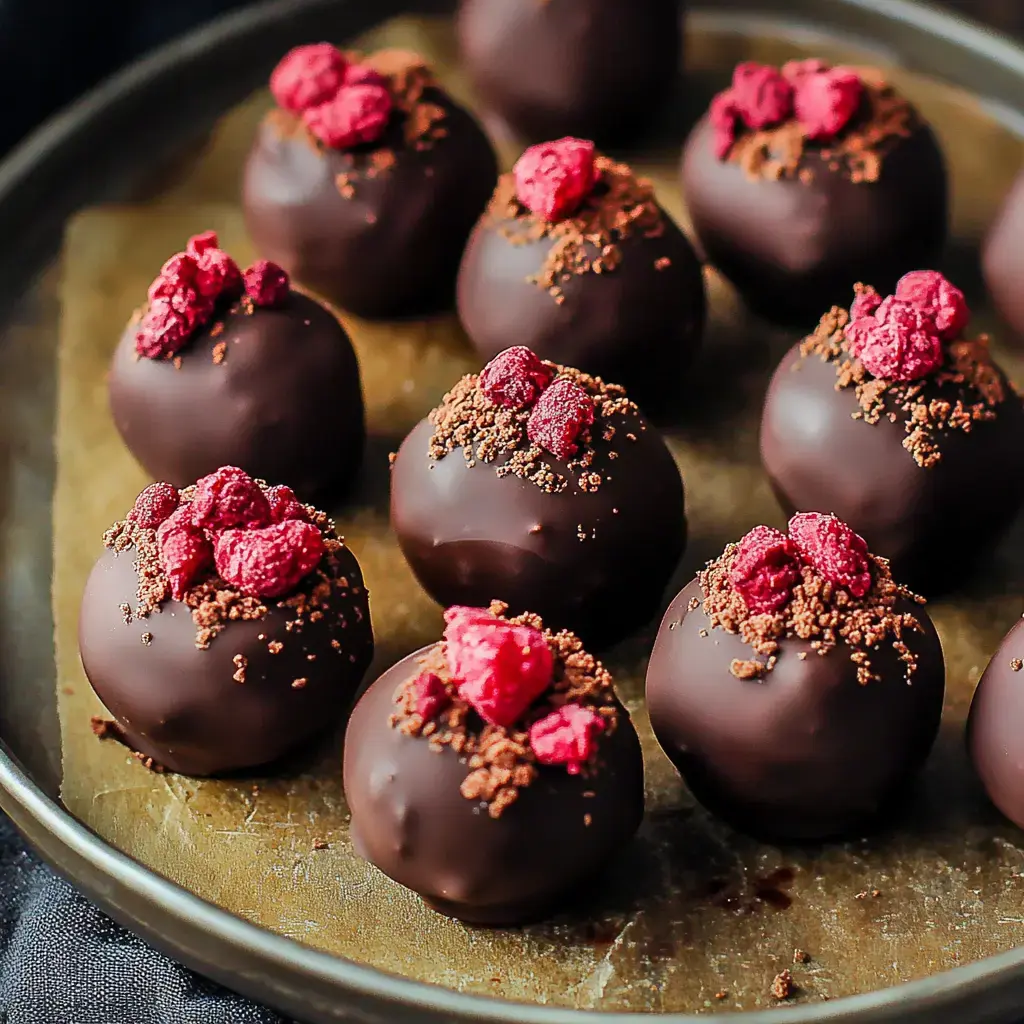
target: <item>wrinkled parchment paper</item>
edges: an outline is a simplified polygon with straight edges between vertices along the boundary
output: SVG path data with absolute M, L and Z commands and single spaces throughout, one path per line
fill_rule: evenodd
M 932 973 L 1024 942 L 1024 835 L 998 819 L 971 782 L 962 748 L 962 729 L 971 693 L 990 653 L 1024 607 L 1012 581 L 1020 579 L 1021 530 L 972 593 L 934 608 L 950 670 L 944 729 L 919 792 L 897 829 L 861 842 L 800 851 L 763 846 L 738 836 L 696 809 L 651 737 L 640 699 L 644 659 L 653 631 L 608 658 L 641 729 L 648 763 L 649 812 L 638 843 L 609 869 L 595 906 L 542 926 L 505 932 L 471 929 L 431 913 L 413 896 L 355 857 L 349 844 L 337 736 L 292 766 L 283 777 L 203 781 L 148 772 L 115 743 L 95 740 L 88 719 L 101 711 L 79 667 L 75 624 L 80 594 L 107 525 L 124 513 L 147 480 L 119 441 L 106 408 L 105 372 L 120 330 L 162 262 L 192 234 L 213 227 L 241 263 L 251 257 L 237 202 L 239 174 L 255 125 L 270 101 L 262 94 L 227 116 L 207 146 L 159 196 L 135 205 L 86 210 L 71 224 L 64 247 L 54 582 L 64 772 L 63 799 L 71 811 L 110 842 L 193 892 L 258 924 L 318 948 L 400 974 L 462 990 L 567 1006 L 672 1011 L 764 1006 L 773 975 L 790 965 L 803 999 L 833 998 Z M 453 317 L 422 324 L 374 325 L 347 320 L 360 356 L 369 414 L 370 452 L 359 496 L 337 516 L 369 582 L 378 653 L 375 673 L 439 634 L 440 615 L 409 573 L 387 528 L 387 453 L 474 360 Z M 755 522 L 782 523 L 757 463 L 756 422 L 767 376 L 793 338 L 746 322 L 727 288 L 710 276 L 714 314 L 708 351 L 671 442 L 686 479 L 692 538 L 677 584 Z M 948 266 L 958 281 L 976 281 L 976 241 L 1021 161 L 1021 147 L 968 97 L 902 74 L 899 81 L 937 125 L 951 159 L 956 186 L 956 242 Z M 849 60 L 865 56 L 807 37 L 799 45 L 704 33 L 690 38 L 691 67 L 720 73 L 695 76 L 689 108 L 699 109 L 732 63 L 753 57 L 774 62 L 812 53 Z M 633 160 L 656 179 L 664 205 L 685 224 L 675 181 L 675 159 L 687 119 L 667 117 L 663 147 Z M 379 30 L 373 42 L 420 48 L 446 68 L 454 65 L 449 25 L 400 21 Z M 792 965 L 794 947 L 812 954 L 806 965 Z M 446 78 L 454 93 L 467 95 L 455 72 Z M 720 395 L 698 383 L 715 373 Z

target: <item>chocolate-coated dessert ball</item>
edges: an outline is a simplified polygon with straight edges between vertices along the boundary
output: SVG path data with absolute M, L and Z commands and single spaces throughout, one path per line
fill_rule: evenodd
M 465 330 L 485 361 L 512 345 L 524 345 L 543 357 L 622 384 L 649 415 L 665 411 L 680 394 L 684 376 L 700 345 L 705 319 L 705 293 L 700 265 L 686 237 L 655 201 L 650 183 L 635 177 L 627 166 L 595 154 L 592 142 L 568 138 L 528 149 L 510 174 L 504 175 L 464 254 L 458 280 L 458 311 Z
M 104 535 L 105 549 L 88 579 L 80 611 L 79 640 L 82 663 L 93 689 L 115 719 L 106 727 L 147 763 L 188 775 L 205 776 L 269 764 L 341 722 L 372 659 L 374 645 L 367 598 L 358 563 L 324 514 L 299 502 L 287 486 L 267 487 L 235 467 L 224 467 L 181 491 L 166 483 L 153 484 L 140 494 L 131 511 Z
M 1017 181 L 990 230 L 983 246 L 983 268 L 986 285 L 999 314 L 1012 331 L 1012 336 L 1018 345 L 1024 342 L 1024 254 L 1020 242 L 1024 229 L 1024 174 Z
M 591 647 L 608 647 L 649 621 L 659 611 L 662 594 L 683 551 L 686 537 L 683 486 L 678 469 L 661 435 L 647 423 L 623 390 L 570 368 L 542 361 L 526 348 L 512 348 L 492 360 L 480 375 L 466 375 L 404 441 L 392 467 L 391 520 L 403 553 L 425 590 L 441 605 L 483 605 L 495 598 L 508 603 L 514 611 L 536 610 L 552 629 L 571 628 Z
M 737 66 L 732 87 L 718 96 L 685 145 L 682 166 L 682 189 L 706 258 L 735 285 L 752 310 L 776 322 L 801 322 L 844 298 L 852 281 L 869 280 L 889 292 L 903 273 L 934 262 L 947 237 L 948 188 L 945 164 L 934 133 L 915 110 L 876 70 L 826 66 L 819 61 L 800 61 L 777 69 L 750 63 Z
M 1005 638 L 988 665 L 974 694 L 967 726 L 968 748 L 974 767 L 990 798 L 999 810 L 1020 827 L 1024 827 L 1024 694 L 1022 690 L 1024 661 L 1024 621 L 1018 621 Z
M 619 144 L 640 135 L 670 95 L 682 57 L 682 12 L 677 0 L 497 0 L 462 0 L 456 20 L 462 59 L 484 106 L 513 134 L 530 143 L 567 134 L 595 138 L 603 145 Z
M 493 150 L 477 123 L 442 91 L 420 56 L 400 51 L 382 51 L 366 57 L 342 53 L 327 43 L 296 48 L 283 59 L 270 81 L 278 106 L 261 124 L 243 176 L 243 205 L 248 230 L 259 252 L 282 266 L 298 280 L 354 314 L 373 318 L 416 316 L 452 307 L 457 267 L 470 231 L 494 188 L 498 168 Z
M 362 461 L 365 437 L 364 407 L 358 364 L 349 337 L 333 313 L 319 303 L 293 290 L 285 273 L 275 265 L 260 260 L 243 274 L 210 233 L 190 239 L 187 251 L 171 256 L 150 288 L 150 301 L 130 322 L 117 347 L 107 383 L 113 420 L 130 451 L 152 477 L 183 487 L 223 465 L 238 465 L 259 479 L 288 479 L 303 500 L 338 494 L 350 485 Z
M 473 923 L 511 926 L 544 917 L 573 895 L 598 882 L 598 874 L 632 838 L 643 816 L 644 788 L 641 746 L 629 716 L 616 697 L 609 674 L 572 633 L 546 631 L 537 615 L 506 618 L 503 604 L 488 608 L 452 608 L 446 613 L 445 640 L 408 656 L 378 679 L 360 699 L 347 728 L 344 753 L 344 784 L 355 850 L 393 879 L 416 892 L 436 911 Z
M 834 517 L 812 513 L 795 516 L 787 534 L 761 525 L 729 547 L 674 599 L 662 623 L 647 671 L 647 703 L 655 735 L 698 801 L 742 831 L 773 840 L 814 840 L 859 834 L 895 803 L 926 760 L 938 730 L 944 694 L 944 661 L 939 639 L 921 601 L 893 580 L 885 561 L 869 554 L 865 541 Z
M 935 271 L 908 273 L 884 302 L 875 290 L 859 286 L 850 310 L 834 306 L 812 335 L 789 351 L 776 371 L 767 394 L 761 426 L 761 457 L 778 499 L 786 511 L 833 511 L 866 538 L 872 550 L 892 561 L 894 576 L 928 595 L 954 587 L 1013 521 L 1024 497 L 1024 410 L 1019 396 L 992 360 L 986 337 L 968 334 L 969 313 L 962 293 Z

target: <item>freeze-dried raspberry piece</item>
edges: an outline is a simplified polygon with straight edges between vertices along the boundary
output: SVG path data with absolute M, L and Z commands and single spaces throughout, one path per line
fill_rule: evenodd
M 291 488 L 283 485 L 278 485 L 268 489 L 265 494 L 269 509 L 271 521 L 276 523 L 291 520 L 308 520 L 308 512 L 306 506 L 299 502 Z
M 167 260 L 150 286 L 148 293 L 148 297 L 151 302 L 161 297 L 170 297 L 182 289 L 189 289 L 194 286 L 198 268 L 196 258 L 188 253 L 177 253 Z
M 913 304 L 888 296 L 880 305 L 873 316 L 858 319 L 847 325 L 846 332 L 851 353 L 860 359 L 866 369 L 877 379 L 891 381 L 907 381 L 919 379 L 933 372 L 941 366 L 944 357 L 941 339 L 932 317 Z
M 447 662 L 460 697 L 472 706 L 482 718 L 494 725 L 506 727 L 514 724 L 531 704 L 552 683 L 553 657 L 544 635 L 532 627 L 514 625 L 490 615 L 486 610 L 455 606 L 444 613 L 447 624 L 444 634 Z
M 136 331 L 135 342 L 136 350 L 139 355 L 146 358 L 169 358 L 182 348 L 188 341 L 195 326 L 195 317 L 175 310 L 171 298 L 161 297 L 154 300 L 140 322 Z
M 290 293 L 290 280 L 285 270 L 271 261 L 260 259 L 253 263 L 244 273 L 244 284 L 246 293 L 257 307 L 273 307 L 282 305 Z
M 591 192 L 599 178 L 599 172 L 595 166 L 595 147 L 592 141 L 566 137 L 559 140 L 529 147 L 514 165 L 513 172 L 518 200 L 531 211 L 548 221 L 556 221 L 572 216 Z
M 538 762 L 542 764 L 557 765 L 564 764 L 569 774 L 578 774 L 581 768 L 595 753 L 597 746 L 597 736 L 605 729 L 604 720 L 595 710 L 577 705 L 567 704 L 532 724 L 529 730 L 529 743 Z
M 216 248 L 206 248 L 198 258 L 195 286 L 200 295 L 214 302 L 223 297 L 235 298 L 242 293 L 242 277 L 241 272 L 234 260 L 223 250 Z
M 210 533 L 238 527 L 260 527 L 271 522 L 270 508 L 267 499 L 259 485 L 245 472 L 237 467 L 225 466 L 198 481 L 192 503 L 192 521 L 196 527 Z
M 970 321 L 970 312 L 964 293 L 937 271 L 920 270 L 908 273 L 896 284 L 895 298 L 911 303 L 932 319 L 941 337 L 948 341 L 956 340 Z
M 811 58 L 802 60 L 795 60 L 787 62 L 781 67 L 781 75 L 796 88 L 808 75 L 820 73 L 827 70 L 827 65 L 819 59 Z
M 578 451 L 577 439 L 594 422 L 594 403 L 590 396 L 580 387 L 566 378 L 561 378 L 552 383 L 540 396 L 529 417 L 527 424 L 527 433 L 530 440 L 559 459 L 567 459 Z
M 213 548 L 205 536 L 192 524 L 190 504 L 180 505 L 158 528 L 156 537 L 159 551 L 160 564 L 168 578 L 172 596 L 176 600 L 182 600 L 189 589 L 198 582 L 213 563 Z
M 871 589 L 872 579 L 867 542 L 836 516 L 817 513 L 799 513 L 790 520 L 789 533 L 801 555 L 823 578 L 848 590 L 856 597 L 863 597 Z
M 729 573 L 730 582 L 743 599 L 749 610 L 755 614 L 776 612 L 790 600 L 793 586 L 800 580 L 799 553 L 793 541 L 778 530 L 762 525 L 754 528 L 739 541 L 735 557 Z
M 796 116 L 808 138 L 823 141 L 834 138 L 847 126 L 859 107 L 863 91 L 863 84 L 857 73 L 844 67 L 804 75 L 796 85 L 793 102 Z
M 341 51 L 329 42 L 294 47 L 277 65 L 270 77 L 270 89 L 278 106 L 296 113 L 301 113 L 308 108 L 325 103 L 334 97 L 343 84 L 347 62 Z
M 215 249 L 219 248 L 219 241 L 217 233 L 211 230 L 189 238 L 186 247 L 186 253 L 198 259 L 202 254 L 211 249 Z
M 145 529 L 155 529 L 168 518 L 177 509 L 179 502 L 179 491 L 172 485 L 165 482 L 157 482 L 146 487 L 137 497 L 132 508 L 126 517 L 127 521 Z
M 479 386 L 484 395 L 495 404 L 511 408 L 523 408 L 533 404 L 552 379 L 554 371 L 526 346 L 515 346 L 502 351 L 489 362 L 480 373 Z
M 793 108 L 793 86 L 775 68 L 753 62 L 738 64 L 734 71 L 731 91 L 733 104 L 746 125 L 753 130 L 758 130 L 782 123 L 791 116 Z
M 415 696 L 415 710 L 425 723 L 430 720 L 451 703 L 451 698 L 446 686 L 436 674 L 429 672 L 423 672 L 413 681 L 413 688 Z
M 343 87 L 349 87 L 359 85 L 378 85 L 386 88 L 388 83 L 387 78 L 369 65 L 356 63 L 347 65 L 343 77 Z
M 315 569 L 323 557 L 324 547 L 321 531 L 311 523 L 292 520 L 260 528 L 226 530 L 215 536 L 214 559 L 218 574 L 228 583 L 239 588 L 243 593 L 261 597 L 281 596 L 296 588 L 303 578 Z
M 390 92 L 380 85 L 365 84 L 344 88 L 328 102 L 304 110 L 302 116 L 309 131 L 326 146 L 338 149 L 345 149 L 377 141 L 383 133 L 389 121 L 393 104 Z
M 851 321 L 873 316 L 883 301 L 882 297 L 873 287 L 858 285 L 855 289 L 855 296 L 849 311 Z
M 716 95 L 710 104 L 709 121 L 713 130 L 715 155 L 720 160 L 726 159 L 736 139 L 740 116 L 733 91 L 730 89 Z

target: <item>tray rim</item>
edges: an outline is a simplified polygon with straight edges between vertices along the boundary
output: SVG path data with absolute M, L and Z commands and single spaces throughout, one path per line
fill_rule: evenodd
M 316 1012 L 318 1020 L 387 1021 L 395 1010 L 417 1020 L 520 1021 L 529 1024 L 588 1024 L 598 1016 L 609 1024 L 631 1024 L 638 1015 L 542 1006 L 465 993 L 393 975 L 311 948 L 238 917 L 150 870 L 91 831 L 40 788 L 0 736 L 0 806 L 39 855 L 112 918 L 204 975 L 288 1012 Z M 154 87 L 175 67 L 294 17 L 334 7 L 357 8 L 359 0 L 271 0 L 220 17 L 131 64 L 41 125 L 0 163 L 0 222 L 22 220 L 8 213 L 46 161 L 92 128 L 95 121 L 120 101 Z M 1024 987 L 1023 947 L 899 985 L 828 1002 L 715 1015 L 716 1019 L 753 1024 L 891 1020 L 890 1011 L 904 1003 L 908 1020 L 928 1021 L 934 1014 L 989 1000 L 986 1021 L 1015 1010 Z M 803 7 L 853 12 L 918 31 L 992 64 L 1024 84 L 1024 46 L 970 20 L 916 0 L 808 0 Z M 155 909 L 241 954 L 263 969 L 274 966 L 317 986 L 326 995 L 318 997 L 261 974 L 201 961 L 192 949 L 160 933 L 145 920 L 144 907 Z M 366 26 L 397 13 L 441 12 L 452 5 L 444 0 L 372 0 L 374 10 L 363 19 Z M 705 1015 L 674 1013 L 661 1015 L 669 1024 L 696 1021 Z M 714 12 L 749 7 L 743 0 L 719 0 Z M 327 1001 L 341 989 L 355 1000 L 348 1008 Z M 700 13 L 702 2 L 689 4 Z

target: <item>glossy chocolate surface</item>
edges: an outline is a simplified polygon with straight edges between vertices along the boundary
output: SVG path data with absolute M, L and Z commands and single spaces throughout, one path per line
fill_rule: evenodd
M 761 458 L 774 490 L 787 515 L 797 511 L 833 512 L 864 537 L 872 552 L 891 559 L 894 578 L 929 595 L 955 587 L 980 557 L 995 545 L 1017 514 L 1024 494 L 1024 407 L 1013 393 L 998 408 L 995 420 L 975 423 L 970 433 L 947 429 L 938 436 L 942 459 L 930 468 L 921 468 L 904 446 L 906 414 L 900 411 L 894 423 L 884 416 L 874 425 L 851 417 L 859 409 L 854 388 L 836 390 L 836 367 L 814 355 L 801 360 L 796 346 L 782 360 L 768 390 L 761 424 Z M 949 397 L 933 383 L 927 384 L 936 397 Z
M 545 916 L 589 882 L 629 843 L 640 823 L 644 804 L 643 762 L 638 737 L 626 711 L 620 708 L 618 728 L 600 744 L 598 773 L 570 775 L 563 766 L 539 766 L 537 778 L 499 818 L 493 820 L 479 803 L 464 798 L 458 789 L 470 770 L 450 746 L 435 753 L 425 738 L 411 738 L 388 724 L 399 685 L 418 673 L 423 649 L 399 662 L 375 682 L 358 702 L 346 731 L 344 758 L 344 790 L 351 813 L 351 834 L 357 852 L 395 880 L 419 893 L 435 910 L 474 924 L 516 925 Z
M 703 596 L 695 579 L 673 601 L 662 623 L 648 667 L 646 691 L 652 728 L 698 801 L 742 831 L 777 840 L 814 840 L 856 834 L 888 810 L 923 764 L 937 735 L 944 694 L 944 667 L 940 641 L 924 609 L 907 602 L 896 611 L 912 611 L 926 631 L 904 638 L 920 660 L 911 686 L 906 683 L 904 667 L 888 642 L 870 653 L 872 667 L 882 680 L 860 685 L 848 648 L 841 645 L 822 657 L 806 641 L 783 639 L 775 668 L 758 680 L 740 680 L 729 672 L 732 659 L 751 660 L 755 653 L 740 637 L 712 627 L 702 608 L 690 611 L 689 600 Z
M 268 764 L 342 721 L 373 656 L 373 640 L 365 594 L 348 609 L 331 609 L 346 618 L 343 626 L 333 613 L 318 621 L 306 620 L 301 631 L 285 629 L 296 614 L 271 602 L 265 619 L 231 621 L 205 651 L 195 648 L 196 626 L 186 604 L 171 600 L 150 616 L 125 624 L 121 604 L 135 607 L 138 583 L 134 549 L 117 554 L 107 548 L 99 558 L 86 584 L 79 621 L 79 644 L 83 666 L 93 688 L 122 729 L 126 744 L 172 771 L 201 777 Z M 363 581 L 355 557 L 346 549 L 339 552 L 339 572 L 359 587 Z M 247 660 L 244 683 L 234 681 L 236 654 Z M 268 643 L 277 640 L 283 645 L 277 655 L 269 652 Z M 332 649 L 331 639 L 338 639 L 342 650 Z M 295 679 L 307 680 L 300 688 L 292 687 Z
M 932 130 L 924 125 L 886 152 L 878 182 L 854 183 L 844 171 L 832 170 L 817 150 L 806 153 L 800 168 L 814 171 L 812 181 L 749 179 L 741 165 L 716 158 L 711 125 L 705 117 L 690 136 L 683 153 L 681 188 L 707 260 L 735 285 L 750 307 L 770 320 L 810 328 L 824 309 L 848 302 L 853 282 L 872 283 L 882 295 L 891 293 L 899 277 L 908 271 L 934 265 L 947 237 L 948 183 L 943 157 Z
M 620 242 L 621 260 L 613 272 L 574 274 L 558 284 L 565 298 L 561 303 L 530 278 L 538 275 L 557 240 L 549 239 L 515 245 L 502 234 L 501 226 L 484 222 L 476 227 L 464 255 L 458 278 L 458 308 L 460 319 L 484 362 L 511 345 L 526 345 L 542 358 L 580 369 L 626 387 L 631 397 L 653 416 L 668 409 L 681 392 L 686 372 L 699 348 L 704 327 L 706 302 L 701 268 L 689 241 L 665 213 L 665 231 L 656 238 L 637 233 Z M 589 242 L 585 247 L 589 258 L 601 255 Z M 670 265 L 658 270 L 656 260 L 669 259 Z
M 231 313 L 200 329 L 179 354 L 180 362 L 136 357 L 134 325 L 128 326 L 116 350 L 108 380 L 110 405 L 115 423 L 130 451 L 152 477 L 183 487 L 224 465 L 235 465 L 272 484 L 286 481 L 304 501 L 340 493 L 350 485 L 362 461 L 365 438 L 364 408 L 359 369 L 351 341 L 333 314 L 319 303 L 293 291 L 284 308 Z M 223 344 L 224 361 L 214 363 L 214 349 Z M 214 337 L 215 324 L 222 323 L 224 329 Z
M 615 439 L 619 457 L 612 463 L 613 471 L 595 492 L 580 491 L 574 475 L 553 459 L 551 463 L 572 480 L 562 493 L 549 494 L 533 482 L 495 473 L 508 457 L 468 466 L 460 449 L 435 462 L 427 455 L 433 428 L 425 419 L 405 439 L 392 470 L 391 521 L 404 554 L 422 586 L 440 605 L 486 606 L 493 598 L 508 602 L 512 615 L 529 609 L 541 615 L 549 629 L 567 628 L 577 633 L 589 649 L 605 649 L 646 623 L 657 613 L 665 588 L 683 552 L 687 533 L 681 476 L 661 435 L 652 428 L 636 432 L 636 443 Z M 619 431 L 637 430 L 637 419 L 631 418 Z M 594 445 L 599 451 L 609 443 L 599 438 Z
M 1024 343 L 1024 247 L 1020 244 L 1024 233 L 1024 174 L 1015 184 L 990 230 L 983 247 L 983 269 L 986 286 L 1000 316 L 1011 329 L 1018 344 Z
M 399 126 L 392 126 L 377 147 L 393 146 L 395 161 L 387 170 L 369 178 L 373 146 L 346 152 L 319 147 L 285 115 L 275 111 L 262 122 L 245 169 L 242 200 L 248 229 L 259 254 L 283 266 L 294 278 L 356 315 L 377 318 L 416 316 L 452 307 L 458 263 L 471 230 L 493 191 L 497 176 L 496 158 L 488 140 L 471 116 L 434 89 L 430 99 L 446 108 L 445 136 L 420 152 L 405 144 Z M 337 179 L 348 174 L 355 193 L 343 197 Z

